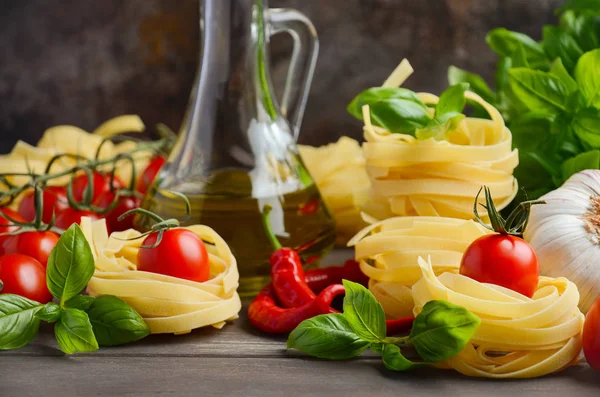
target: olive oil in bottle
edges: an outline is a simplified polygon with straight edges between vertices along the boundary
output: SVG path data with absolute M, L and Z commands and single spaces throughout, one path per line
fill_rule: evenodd
M 308 266 L 317 266 L 315 260 L 328 252 L 335 242 L 334 222 L 323 203 L 316 186 L 312 184 L 299 190 L 280 195 L 258 198 L 252 197 L 252 188 L 250 178 L 244 170 L 223 170 L 214 174 L 206 181 L 201 181 L 177 190 L 187 195 L 191 205 L 192 211 L 189 218 L 184 224 L 202 224 L 213 228 L 228 244 L 236 258 L 240 275 L 240 284 L 239 293 L 243 296 L 253 296 L 270 281 L 270 269 L 269 258 L 273 251 L 264 229 L 261 216 L 264 205 L 268 204 L 272 206 L 270 217 L 272 227 L 283 246 L 295 248 Z M 143 206 L 164 218 L 185 219 L 186 204 L 179 196 L 156 188 L 148 197 Z M 141 224 L 140 227 L 147 229 L 150 225 Z

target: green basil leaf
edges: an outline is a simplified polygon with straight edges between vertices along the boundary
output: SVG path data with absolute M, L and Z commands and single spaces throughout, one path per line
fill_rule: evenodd
M 587 52 L 600 47 L 600 21 L 597 17 L 597 15 L 591 15 L 588 13 L 579 14 L 569 10 L 562 14 L 560 21 L 560 26 L 574 38 L 583 51 Z
M 528 36 L 521 33 L 510 31 L 504 28 L 496 28 L 489 32 L 486 38 L 488 45 L 498 54 L 503 57 L 513 57 L 515 53 L 519 48 L 519 44 L 523 47 L 528 63 L 535 69 L 546 69 L 548 66 L 548 60 L 542 46 L 537 42 Z
M 381 342 L 386 336 L 386 328 L 385 315 L 382 306 L 366 288 L 359 284 L 347 280 L 343 280 L 343 284 L 345 288 L 345 295 L 343 303 L 343 312 L 350 326 L 358 336 L 370 342 Z
M 378 354 L 383 354 L 384 347 L 387 345 L 380 343 L 372 343 L 370 347 L 370 349 L 374 352 Z
M 544 112 L 552 114 L 562 111 L 566 111 L 566 105 L 568 94 L 567 89 L 559 78 L 549 73 L 523 68 L 514 68 L 509 71 L 509 84 L 512 94 L 521 102 L 532 111 Z
M 358 119 L 362 121 L 362 108 L 365 104 L 369 105 L 373 124 L 384 128 L 391 132 L 395 133 L 414 134 L 415 129 L 425 127 L 431 118 L 429 114 L 427 106 L 418 98 L 414 92 L 403 88 L 387 88 L 375 87 L 367 90 L 357 96 L 348 106 L 348 112 Z
M 413 362 L 404 357 L 401 352 L 399 347 L 393 344 L 385 344 L 383 350 L 383 355 L 382 359 L 385 367 L 390 370 L 397 371 L 404 371 L 412 369 L 416 367 L 426 365 L 426 363 L 419 363 Z
M 95 300 L 95 297 L 84 295 L 78 295 L 65 302 L 65 307 L 73 308 L 82 310 L 87 311 Z
M 597 0 L 566 0 L 562 7 L 558 9 L 558 12 L 562 12 L 567 10 L 580 11 L 578 12 L 591 11 L 596 13 L 600 13 L 600 2 Z
M 368 348 L 372 344 L 354 333 L 347 319 L 341 314 L 332 314 L 320 315 L 306 320 L 299 324 L 299 326 L 291 332 L 288 338 L 287 345 L 287 349 L 296 349 L 315 357 L 327 359 L 338 360 L 349 359 L 358 356 Z
M 462 113 L 466 104 L 465 93 L 469 88 L 469 83 L 458 83 L 451 86 L 440 95 L 438 103 L 436 106 L 436 116 L 441 116 L 448 113 Z
M 583 51 L 579 46 L 573 37 L 559 27 L 548 25 L 543 27 L 543 46 L 549 59 L 561 59 L 565 67 L 569 71 L 573 71 L 578 60 L 583 55 Z
M 49 323 L 53 323 L 59 320 L 61 314 L 61 310 L 60 306 L 52 302 L 49 302 L 43 306 L 36 312 L 35 316 L 41 320 Z
M 588 108 L 580 111 L 576 114 L 571 125 L 575 134 L 579 139 L 583 146 L 587 150 L 596 149 L 600 149 L 600 110 L 593 108 Z
M 480 96 L 486 101 L 494 104 L 496 100 L 496 95 L 487 84 L 481 76 L 461 69 L 451 65 L 448 70 L 448 80 L 451 85 L 455 85 L 459 83 L 469 83 L 469 89 Z
M 578 87 L 577 83 L 571 76 L 564 66 L 561 59 L 557 58 L 552 64 L 549 72 L 555 76 L 559 78 L 566 88 L 568 93 L 572 93 L 577 91 Z
M 454 305 L 446 301 L 435 300 L 426 303 L 421 312 L 415 319 L 408 342 L 413 345 L 421 358 L 428 362 L 439 362 L 454 356 L 463 350 L 480 325 L 480 319 L 463 307 Z
M 586 106 L 593 106 L 600 109 L 600 48 L 586 53 L 580 58 L 575 70 L 575 78 L 585 101 Z
M 589 169 L 600 169 L 600 150 L 593 150 L 591 151 L 585 152 L 578 155 L 563 162 L 561 167 L 562 171 L 562 176 L 564 182 L 570 177 L 575 174 L 581 171 Z
M 108 295 L 104 295 L 96 298 L 87 312 L 97 341 L 100 346 L 115 346 L 133 342 L 142 339 L 150 334 L 150 329 L 138 313 L 124 301 L 114 296 Z
M 89 352 L 98 350 L 99 346 L 94 336 L 93 329 L 87 314 L 79 309 L 67 308 L 62 311 L 59 321 L 55 324 L 54 329 L 55 336 L 61 350 L 67 354 L 71 354 L 79 352 Z
M 447 139 L 449 133 L 456 130 L 460 122 L 466 117 L 464 114 L 456 112 L 450 112 L 436 117 L 424 128 L 416 130 L 415 135 L 418 139 L 423 139 L 434 138 L 437 140 L 443 140 Z
M 34 315 L 43 306 L 39 303 L 17 295 L 9 294 L 0 294 L 0 350 L 10 350 L 20 348 L 30 343 L 36 337 L 39 327 L 40 320 Z
M 517 43 L 516 48 L 513 54 L 512 55 L 512 66 L 515 67 L 521 67 L 530 68 L 530 66 L 524 46 L 520 43 Z
M 539 145 L 545 142 L 549 139 L 550 131 L 553 118 L 544 113 L 528 112 L 513 120 L 510 126 L 513 140 L 513 146 L 519 149 L 520 152 L 527 152 L 535 150 Z
M 508 72 L 513 66 L 511 57 L 501 57 L 498 61 L 496 68 L 495 80 L 496 87 L 498 91 L 502 91 L 508 84 Z
M 90 247 L 79 225 L 73 224 L 68 230 L 63 233 L 48 259 L 46 279 L 48 288 L 54 297 L 60 300 L 61 306 L 67 301 L 78 294 L 84 289 L 94 273 L 94 261 Z

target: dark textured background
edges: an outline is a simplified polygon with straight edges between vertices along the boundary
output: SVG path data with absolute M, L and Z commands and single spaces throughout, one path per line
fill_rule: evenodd
M 178 130 L 185 109 L 197 64 L 198 32 L 197 0 L 6 0 L 0 3 L 0 153 L 9 151 L 18 138 L 35 143 L 45 128 L 58 124 L 69 123 L 90 130 L 106 119 L 124 113 L 138 113 L 150 125 L 161 121 Z M 436 93 L 445 87 L 447 66 L 453 64 L 481 73 L 490 80 L 496 59 L 484 42 L 485 33 L 493 27 L 502 26 L 527 33 L 539 40 L 542 25 L 554 21 L 553 10 L 563 1 L 559 0 L 271 0 L 270 6 L 291 7 L 304 11 L 315 23 L 321 39 L 320 57 L 300 141 L 304 143 L 323 144 L 343 134 L 360 136 L 360 126 L 346 114 L 345 107 L 354 95 L 365 88 L 380 84 L 403 57 L 408 57 L 416 70 L 406 87 Z M 282 36 L 272 42 L 273 74 L 276 82 L 281 82 L 286 72 L 286 59 L 289 55 L 290 41 Z

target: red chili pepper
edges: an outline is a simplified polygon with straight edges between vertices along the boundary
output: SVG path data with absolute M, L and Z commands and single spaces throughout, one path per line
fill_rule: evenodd
M 308 286 L 314 293 L 318 293 L 331 284 L 341 284 L 343 279 L 359 283 L 367 288 L 369 279 L 361 270 L 358 262 L 354 260 L 347 260 L 343 266 L 335 266 L 310 270 L 305 273 L 305 281 Z
M 253 326 L 264 332 L 273 334 L 290 332 L 298 326 L 304 320 L 323 314 L 335 312 L 330 306 L 335 297 L 345 292 L 343 285 L 331 285 L 323 291 L 310 302 L 299 307 L 293 308 L 284 308 L 278 307 L 275 301 L 275 292 L 272 284 L 269 284 L 259 293 L 249 307 L 248 312 L 248 317 Z
M 301 215 L 309 215 L 314 214 L 319 210 L 320 204 L 320 200 L 318 197 L 310 200 L 300 206 L 298 212 Z
M 415 317 L 405 317 L 401 318 L 392 320 L 386 320 L 387 336 L 391 336 L 411 330 Z

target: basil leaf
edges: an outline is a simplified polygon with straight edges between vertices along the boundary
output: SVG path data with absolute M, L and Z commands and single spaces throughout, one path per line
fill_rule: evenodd
M 415 135 L 418 139 L 423 139 L 434 138 L 437 140 L 445 140 L 448 136 L 449 133 L 456 130 L 460 122 L 466 117 L 464 114 L 456 112 L 449 112 L 451 113 L 446 113 L 440 116 L 436 116 L 425 128 L 416 130 Z
M 53 250 L 48 260 L 46 277 L 48 289 L 54 297 L 60 300 L 61 306 L 67 301 L 78 294 L 84 289 L 94 273 L 94 261 L 90 247 L 79 225 L 73 224 L 68 230 L 63 233 Z
M 95 297 L 84 295 L 78 295 L 74 297 L 65 302 L 65 307 L 73 308 L 82 310 L 87 311 L 95 300 Z
M 407 89 L 401 88 L 387 88 L 375 87 L 367 90 L 358 95 L 348 106 L 348 112 L 356 118 L 362 121 L 362 106 L 369 105 L 373 124 L 385 128 L 391 132 L 398 133 L 413 134 L 416 128 L 424 127 L 428 123 L 431 118 L 428 112 L 427 106 L 419 99 L 415 93 Z
M 59 320 L 61 313 L 60 306 L 52 302 L 49 302 L 43 306 L 36 312 L 35 316 L 39 319 L 46 322 L 53 323 Z
M 492 103 L 496 102 L 496 95 L 490 88 L 481 76 L 461 69 L 451 65 L 448 70 L 448 80 L 451 85 L 455 85 L 459 83 L 469 83 L 469 89 L 480 96 L 486 101 Z
M 530 68 L 530 66 L 524 47 L 521 43 L 517 43 L 516 48 L 513 54 L 512 55 L 512 66 L 515 67 L 521 67 Z
M 413 345 L 421 358 L 428 362 L 439 362 L 454 356 L 463 350 L 480 325 L 480 319 L 463 307 L 454 305 L 446 301 L 435 300 L 426 303 L 421 312 L 415 319 L 408 342 Z
M 67 308 L 62 311 L 59 321 L 55 324 L 54 329 L 55 336 L 61 350 L 67 354 L 71 354 L 79 352 L 89 352 L 97 350 L 99 347 L 94 335 L 90 321 L 86 313 L 78 309 Z
M 17 295 L 9 294 L 0 294 L 0 350 L 10 350 L 20 348 L 30 343 L 36 337 L 39 327 L 40 320 L 35 317 L 36 312 L 43 306 L 39 303 Z
M 370 342 L 381 342 L 386 336 L 386 328 L 385 315 L 382 306 L 366 288 L 359 284 L 347 280 L 343 280 L 343 284 L 345 288 L 345 295 L 343 303 L 343 312 L 350 326 L 358 336 Z
M 557 58 L 552 64 L 549 72 L 555 76 L 559 78 L 566 88 L 568 93 L 572 93 L 577 91 L 578 87 L 577 83 L 571 76 L 564 66 L 561 59 Z
M 438 103 L 436 106 L 436 116 L 440 116 L 449 113 L 462 113 L 466 104 L 465 93 L 469 88 L 469 83 L 458 83 L 451 86 L 440 95 Z
M 355 334 L 347 319 L 343 314 L 334 314 L 320 315 L 306 320 L 299 324 L 297 328 L 292 331 L 288 337 L 287 346 L 288 349 L 296 349 L 315 357 L 327 359 L 337 359 L 339 360 L 352 358 L 358 356 L 372 344 Z
M 551 125 L 553 118 L 544 113 L 529 112 L 522 115 L 511 123 L 510 129 L 512 134 L 513 141 L 513 145 L 521 151 L 526 152 L 534 150 L 542 143 L 548 139 L 550 134 Z
M 495 76 L 495 81 L 496 87 L 498 91 L 502 91 L 508 84 L 508 72 L 513 66 L 511 57 L 502 57 L 498 60 Z
M 600 48 L 586 53 L 580 58 L 575 71 L 575 77 L 585 101 L 586 106 L 592 106 L 600 108 Z
M 571 125 L 575 134 L 579 139 L 585 149 L 587 150 L 600 148 L 600 110 L 593 108 L 588 108 L 580 111 L 576 114 Z
M 577 14 L 572 11 L 566 11 L 561 17 L 560 22 L 560 26 L 567 32 L 572 35 L 582 49 L 586 52 L 600 47 L 600 21 L 596 15 L 582 14 Z
M 383 355 L 382 359 L 385 367 L 390 370 L 399 371 L 404 371 L 412 369 L 416 367 L 426 365 L 426 363 L 416 363 L 409 360 L 401 354 L 400 348 L 393 344 L 385 344 L 383 350 Z
M 109 295 L 104 295 L 96 298 L 87 312 L 97 341 L 100 346 L 116 346 L 136 341 L 142 339 L 150 334 L 150 329 L 139 314 L 125 302 L 117 297 Z
M 561 111 L 566 111 L 566 105 L 568 93 L 566 88 L 559 78 L 549 73 L 523 68 L 514 68 L 509 71 L 509 85 L 512 93 L 515 97 L 532 111 L 545 112 L 552 114 Z
M 543 27 L 543 46 L 549 59 L 555 59 L 560 58 L 563 62 L 567 70 L 572 71 L 575 67 L 579 58 L 583 55 L 583 51 L 579 46 L 573 37 L 558 27 L 549 25 Z
M 557 12 L 562 12 L 567 10 L 580 11 L 592 11 L 596 13 L 600 13 L 600 2 L 597 0 L 566 0 L 562 7 Z
M 493 51 L 504 57 L 513 57 L 520 44 L 523 48 L 528 62 L 533 69 L 543 69 L 547 68 L 548 60 L 542 46 L 527 35 L 521 33 L 510 31 L 504 28 L 496 28 L 489 32 L 486 37 L 486 41 Z
M 562 175 L 563 181 L 565 181 L 574 174 L 587 169 L 600 169 L 600 150 L 593 150 L 591 151 L 585 152 L 578 155 L 563 162 L 561 167 L 562 171 Z

